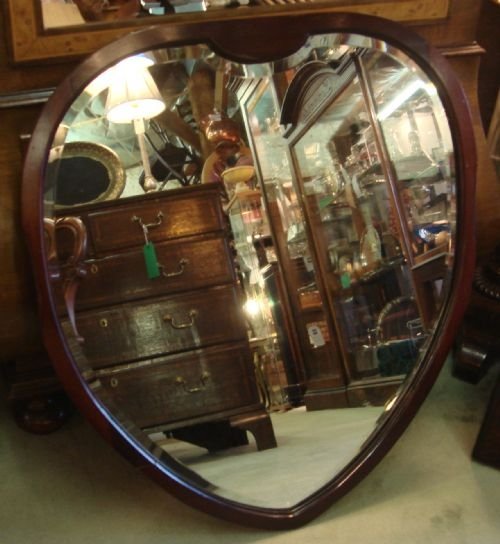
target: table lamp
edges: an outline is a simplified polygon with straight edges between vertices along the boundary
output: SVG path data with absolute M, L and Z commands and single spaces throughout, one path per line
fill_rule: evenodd
M 145 135 L 145 120 L 153 118 L 161 113 L 166 107 L 156 84 L 144 63 L 139 60 L 126 59 L 115 66 L 113 81 L 109 88 L 105 108 L 107 119 L 114 123 L 133 123 L 139 146 L 144 172 L 144 189 L 146 193 L 157 189 L 158 183 L 152 174 L 148 155 L 146 150 Z

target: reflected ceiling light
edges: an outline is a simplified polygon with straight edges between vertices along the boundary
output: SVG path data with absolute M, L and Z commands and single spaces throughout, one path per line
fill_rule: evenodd
M 386 119 L 406 101 L 419 90 L 424 90 L 429 95 L 436 95 L 437 91 L 434 85 L 425 83 L 421 80 L 416 80 L 403 89 L 403 91 L 397 95 L 386 105 L 381 109 L 377 116 L 380 121 L 382 121 Z
M 243 308 L 244 308 L 245 312 L 251 317 L 256 317 L 261 311 L 261 305 L 259 301 L 255 298 L 248 298 L 244 304 Z
M 105 109 L 107 119 L 114 123 L 133 123 L 135 132 L 138 140 L 144 171 L 144 191 L 149 192 L 157 189 L 158 184 L 152 175 L 144 137 L 145 129 L 144 120 L 154 118 L 165 110 L 166 106 L 152 76 L 144 65 L 143 61 L 135 57 L 131 57 L 117 64 L 114 69 L 114 78 L 108 92 Z

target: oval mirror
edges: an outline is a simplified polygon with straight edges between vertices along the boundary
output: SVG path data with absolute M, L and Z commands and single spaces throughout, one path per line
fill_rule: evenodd
M 25 165 L 23 217 L 38 283 L 45 341 L 61 380 L 78 407 L 115 447 L 178 497 L 207 512 L 242 523 L 273 528 L 291 528 L 312 519 L 349 490 L 382 458 L 404 429 L 427 394 L 447 354 L 464 309 L 473 263 L 472 226 L 475 162 L 471 125 L 464 95 L 445 59 L 407 29 L 381 19 L 320 10 L 266 11 L 246 10 L 224 19 L 204 15 L 134 33 L 90 56 L 61 84 L 47 104 L 33 134 Z

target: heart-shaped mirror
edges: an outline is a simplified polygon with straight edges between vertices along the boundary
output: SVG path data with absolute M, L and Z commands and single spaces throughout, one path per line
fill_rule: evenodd
M 319 10 L 239 11 L 224 19 L 204 14 L 133 33 L 89 57 L 58 87 L 39 118 L 26 159 L 23 192 L 23 219 L 37 278 L 45 342 L 61 380 L 76 405 L 118 450 L 178 497 L 210 513 L 242 523 L 273 528 L 291 528 L 312 519 L 359 482 L 393 445 L 427 394 L 447 354 L 465 306 L 473 265 L 473 207 L 475 160 L 471 124 L 463 92 L 444 58 L 406 28 L 377 18 Z

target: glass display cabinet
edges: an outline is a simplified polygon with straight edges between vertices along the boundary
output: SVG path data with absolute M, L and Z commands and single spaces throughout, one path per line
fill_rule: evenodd
M 397 388 L 417 360 L 439 305 L 445 273 L 450 264 L 450 233 L 454 227 L 455 214 L 452 142 L 442 107 L 436 102 L 437 92 L 415 64 L 400 61 L 396 54 L 358 48 L 349 51 L 342 47 L 332 52 L 330 60 L 312 60 L 299 70 L 286 72 L 272 80 L 265 78 L 239 93 L 260 185 L 267 206 L 274 248 L 285 284 L 299 357 L 295 359 L 296 374 L 301 376 L 307 409 L 382 403 Z
M 313 260 L 300 197 L 292 180 L 294 176 L 289 158 L 287 143 L 283 136 L 280 120 L 280 113 L 284 90 L 288 85 L 289 77 L 285 74 L 272 80 L 264 78 L 246 89 L 239 97 L 256 165 L 256 170 L 268 214 L 274 251 L 285 289 L 281 303 L 286 307 L 291 327 L 288 342 L 294 349 L 294 369 L 295 383 L 289 383 L 289 388 L 304 401 L 308 410 L 346 405 L 344 379 L 340 366 L 335 364 L 337 345 L 335 337 L 330 332 L 327 320 L 327 311 L 317 286 L 315 265 Z M 327 390 L 336 392 L 326 403 L 322 392 Z

